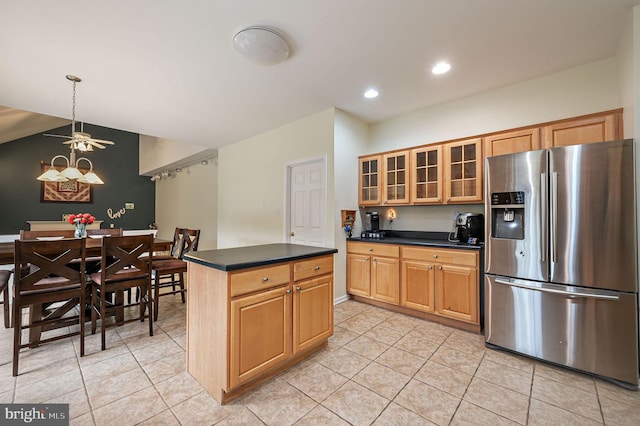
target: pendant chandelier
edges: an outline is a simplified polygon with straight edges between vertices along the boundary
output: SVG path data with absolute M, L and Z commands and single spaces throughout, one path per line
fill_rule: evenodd
M 72 137 L 66 136 L 49 134 L 45 134 L 46 136 L 61 137 L 71 139 L 63 144 L 69 144 L 71 150 L 69 158 L 63 155 L 57 155 L 52 158 L 49 169 L 36 179 L 40 181 L 57 182 L 63 182 L 71 180 L 76 180 L 79 182 L 89 184 L 104 184 L 101 178 L 96 175 L 93 170 L 93 164 L 88 158 L 84 157 L 76 159 L 76 149 L 80 151 L 92 151 L 94 146 L 103 149 L 105 144 L 113 145 L 113 142 L 104 140 L 94 139 L 87 133 L 75 131 L 76 84 L 82 81 L 79 77 L 72 75 L 68 75 L 65 77 L 73 83 L 72 114 Z M 54 161 L 59 158 L 66 160 L 66 168 L 59 172 L 54 165 Z M 81 172 L 78 167 L 79 163 L 84 160 L 89 164 L 89 171 L 85 173 Z

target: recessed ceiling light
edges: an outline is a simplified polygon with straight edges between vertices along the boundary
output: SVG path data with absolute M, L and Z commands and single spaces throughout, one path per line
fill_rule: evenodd
M 451 65 L 445 62 L 441 62 L 437 64 L 432 68 L 432 73 L 437 75 L 439 74 L 443 74 L 447 72 L 451 69 Z
M 365 97 L 369 99 L 376 98 L 379 94 L 377 90 L 373 89 L 368 89 L 364 94 Z

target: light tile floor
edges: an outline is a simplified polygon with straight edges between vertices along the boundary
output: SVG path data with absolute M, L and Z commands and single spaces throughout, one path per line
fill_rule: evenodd
M 503 425 L 516 424 L 539 425 L 640 425 L 640 393 L 625 390 L 598 379 L 484 347 L 482 336 L 350 301 L 339 304 L 335 309 L 335 332 L 327 348 L 229 404 L 221 407 L 185 370 L 185 307 L 177 298 L 163 297 L 154 337 L 148 337 L 147 323 L 133 323 L 108 330 L 108 349 L 100 352 L 99 334 L 87 337 L 87 356 L 79 358 L 78 339 L 66 339 L 35 349 L 22 351 L 19 377 L 11 376 L 12 331 L 0 330 L 0 402 L 64 402 L 70 404 L 71 425 L 210 425 L 348 425 L 447 425 Z

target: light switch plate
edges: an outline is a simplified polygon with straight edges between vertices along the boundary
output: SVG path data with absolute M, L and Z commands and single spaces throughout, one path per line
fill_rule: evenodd
M 135 204 L 133 203 L 125 203 L 125 209 L 133 209 L 135 208 Z

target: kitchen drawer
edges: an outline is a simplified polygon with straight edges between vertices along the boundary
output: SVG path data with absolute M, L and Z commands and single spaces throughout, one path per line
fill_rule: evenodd
M 424 248 L 402 246 L 402 259 L 407 259 L 429 261 L 436 263 L 453 264 L 474 267 L 478 266 L 478 252 L 459 249 L 446 249 Z
M 347 249 L 348 253 L 370 255 L 374 255 L 399 258 L 399 246 L 395 245 L 384 244 L 376 243 L 354 242 L 348 242 Z
M 280 265 L 255 269 L 244 272 L 234 273 L 230 277 L 231 285 L 231 297 L 249 293 L 289 283 L 290 281 L 290 263 Z
M 294 264 L 294 281 L 297 281 L 322 275 L 329 273 L 333 271 L 333 255 L 329 255 L 296 262 Z

